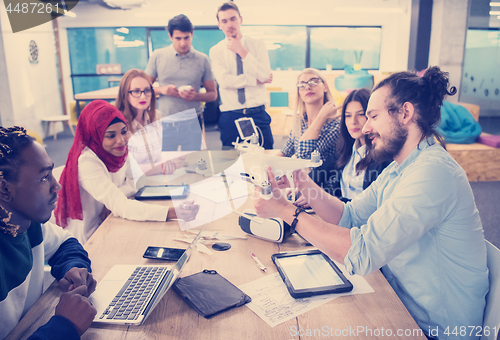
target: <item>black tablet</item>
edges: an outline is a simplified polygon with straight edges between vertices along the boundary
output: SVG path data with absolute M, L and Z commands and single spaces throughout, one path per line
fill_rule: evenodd
M 330 258 L 318 250 L 310 250 L 308 251 L 292 252 L 280 253 L 272 255 L 272 259 L 276 266 L 291 296 L 295 298 L 301 298 L 324 294 L 350 292 L 353 288 L 351 282 L 347 280 L 340 270 Z
M 163 185 L 161 186 L 144 186 L 135 194 L 135 198 L 138 200 L 164 199 L 169 199 L 186 198 L 188 194 L 189 190 L 189 185 Z

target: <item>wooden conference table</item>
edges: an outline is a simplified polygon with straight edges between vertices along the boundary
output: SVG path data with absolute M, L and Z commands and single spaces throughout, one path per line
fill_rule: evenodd
M 208 319 L 201 317 L 193 310 L 172 290 L 168 291 L 142 326 L 92 326 L 81 339 L 252 339 L 288 340 L 301 338 L 371 338 L 385 338 L 389 328 L 393 338 L 397 339 L 396 332 L 401 330 L 414 339 L 425 339 L 417 325 L 379 270 L 364 277 L 376 292 L 364 294 L 339 297 L 308 312 L 272 328 L 244 305 Z M 150 245 L 185 248 L 187 244 L 172 240 L 186 233 L 181 232 L 177 221 L 163 222 L 138 222 L 110 216 L 103 223 L 85 245 L 92 262 L 93 275 L 99 282 L 114 264 L 143 264 L 166 263 L 142 258 L 145 248 Z M 238 286 L 277 272 L 270 255 L 280 252 L 312 248 L 306 246 L 306 241 L 297 235 L 293 235 L 280 244 L 269 242 L 248 236 L 246 240 L 228 240 L 232 246 L 230 250 L 207 255 L 195 250 L 180 276 L 186 276 L 207 269 L 213 269 Z M 52 316 L 61 293 L 54 282 L 6 339 L 25 339 Z M 205 229 L 227 234 L 245 236 L 238 225 L 238 214 L 231 213 L 206 225 Z M 200 213 L 206 214 L 218 209 L 201 196 L 193 197 L 202 206 Z M 253 251 L 268 269 L 267 273 L 262 272 L 250 256 Z M 240 198 L 240 211 L 252 206 L 252 197 Z M 315 330 L 328 331 L 327 335 L 308 337 L 304 335 Z M 172 201 L 155 201 L 156 204 L 172 205 Z M 335 336 L 335 331 L 343 332 L 345 336 Z M 183 176 L 179 181 L 188 182 Z M 364 333 L 370 328 L 373 333 Z M 192 179 L 199 180 L 193 173 Z M 209 204 L 208 209 L 202 205 Z M 404 335 L 399 338 L 410 338 Z

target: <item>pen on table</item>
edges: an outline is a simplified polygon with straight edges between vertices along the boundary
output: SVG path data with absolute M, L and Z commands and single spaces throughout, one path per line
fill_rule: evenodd
M 253 259 L 256 263 L 259 268 L 264 272 L 267 272 L 267 268 L 263 265 L 261 261 L 257 258 L 253 252 L 250 253 L 250 254 Z

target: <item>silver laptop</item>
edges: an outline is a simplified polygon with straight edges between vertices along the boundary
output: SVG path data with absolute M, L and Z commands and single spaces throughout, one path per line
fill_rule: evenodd
M 95 323 L 100 323 L 120 325 L 141 325 L 146 319 L 179 276 L 184 266 L 187 262 L 200 237 L 203 226 L 189 246 L 173 267 L 164 265 L 114 265 L 98 285 L 95 291 L 89 298 L 92 303 L 97 310 L 97 314 L 93 321 Z

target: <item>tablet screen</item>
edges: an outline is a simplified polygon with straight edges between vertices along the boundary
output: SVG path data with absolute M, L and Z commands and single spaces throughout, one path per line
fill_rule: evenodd
M 252 136 L 255 132 L 251 121 L 249 120 L 241 120 L 237 122 L 239 123 L 240 128 L 243 135 L 243 138 L 247 138 Z
M 297 290 L 340 285 L 344 284 L 343 281 L 331 266 L 325 259 L 322 254 L 314 254 L 312 255 L 302 255 L 279 258 L 275 260 L 279 262 L 286 273 L 293 287 Z
M 141 196 L 144 197 L 162 197 L 169 196 L 173 197 L 178 196 L 183 196 L 185 187 L 183 186 L 147 186 L 142 188 L 141 192 Z

